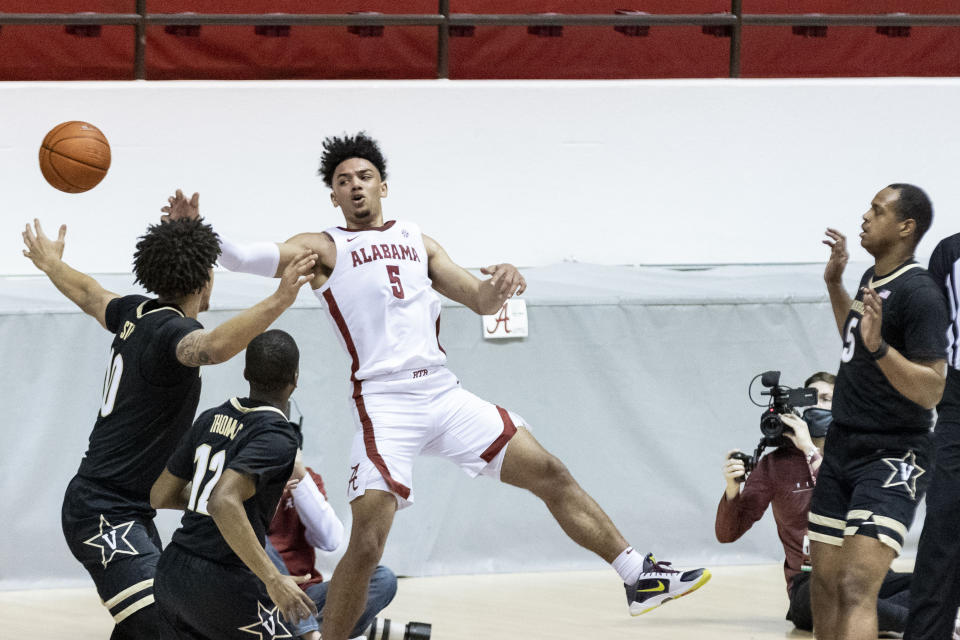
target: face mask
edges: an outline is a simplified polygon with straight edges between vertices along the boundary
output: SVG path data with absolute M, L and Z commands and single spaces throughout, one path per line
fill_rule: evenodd
M 810 407 L 805 410 L 802 417 L 807 424 L 812 438 L 822 438 L 826 436 L 828 429 L 832 423 L 832 411 L 816 407 Z

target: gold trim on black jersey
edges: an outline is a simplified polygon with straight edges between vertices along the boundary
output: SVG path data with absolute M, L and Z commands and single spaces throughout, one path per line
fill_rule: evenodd
M 139 319 L 146 315 L 159 311 L 166 310 L 171 310 L 178 314 L 181 317 L 185 317 L 184 313 L 175 307 L 169 306 L 165 306 L 143 313 L 144 306 L 153 301 L 151 300 L 147 300 L 137 307 L 136 314 L 137 312 L 137 319 Z
M 272 406 L 266 405 L 250 408 L 243 407 L 239 402 L 237 397 L 230 398 L 230 402 L 233 407 L 244 414 L 256 411 L 273 411 L 279 413 L 286 421 L 287 417 L 280 409 Z
M 914 268 L 921 268 L 919 262 L 905 265 L 890 275 L 875 281 L 872 276 L 868 284 L 869 288 L 874 288 L 885 285 L 898 277 L 904 273 Z

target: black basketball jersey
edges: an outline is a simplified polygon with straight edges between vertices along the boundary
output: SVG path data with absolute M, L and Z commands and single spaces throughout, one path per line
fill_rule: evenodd
M 228 469 L 254 477 L 257 492 L 244 503 L 246 514 L 262 546 L 286 483 L 291 475 L 297 450 L 301 444 L 299 431 L 277 408 L 244 398 L 234 398 L 221 405 L 203 412 L 179 444 L 166 466 L 173 475 L 192 482 L 192 490 L 180 527 L 172 536 L 172 542 L 199 556 L 218 562 L 234 565 L 245 566 L 228 545 L 207 510 L 207 502 L 222 473 Z
M 938 406 L 938 418 L 946 421 L 960 423 L 960 343 L 960 316 L 958 310 L 960 300 L 960 233 L 942 239 L 930 257 L 929 268 L 930 274 L 941 289 L 947 299 L 950 322 L 946 335 L 947 343 L 946 355 L 948 368 L 946 385 L 941 402 Z
M 863 308 L 861 288 L 871 286 L 883 300 L 881 335 L 887 343 L 911 361 L 925 361 L 942 360 L 945 356 L 946 343 L 945 336 L 948 319 L 943 295 L 927 271 L 911 259 L 885 276 L 875 277 L 873 266 L 864 274 L 844 326 L 841 362 L 835 385 L 832 410 L 835 423 L 854 431 L 876 433 L 909 433 L 929 430 L 933 422 L 933 413 L 908 399 L 893 387 L 868 352 L 862 341 L 860 330 Z
M 149 491 L 184 432 L 189 428 L 198 404 L 201 385 L 199 368 L 182 366 L 176 358 L 176 346 L 184 336 L 203 327 L 197 320 L 188 317 L 175 305 L 136 295 L 113 299 L 108 305 L 105 314 L 106 327 L 115 335 L 104 381 L 101 406 L 77 475 L 95 481 L 149 507 Z

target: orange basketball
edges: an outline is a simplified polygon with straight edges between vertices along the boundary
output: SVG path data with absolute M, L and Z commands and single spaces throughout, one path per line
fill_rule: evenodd
M 39 151 L 39 161 L 41 172 L 48 183 L 57 189 L 69 193 L 78 193 L 88 191 L 94 187 L 105 177 L 111 161 L 111 151 L 108 141 L 100 130 L 91 124 L 80 121 L 69 121 L 56 126 L 45 136 Z

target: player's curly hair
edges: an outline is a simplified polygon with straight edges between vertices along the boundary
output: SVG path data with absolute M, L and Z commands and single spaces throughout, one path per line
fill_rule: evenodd
M 164 299 L 175 300 L 201 289 L 210 279 L 209 269 L 214 266 L 220 253 L 219 237 L 212 227 L 200 219 L 182 219 L 150 225 L 145 234 L 138 238 L 133 262 L 135 279 L 148 291 Z
M 387 180 L 386 160 L 381 151 L 377 142 L 362 131 L 352 137 L 347 135 L 340 137 L 332 136 L 324 139 L 319 173 L 327 187 L 332 187 L 333 174 L 337 166 L 344 161 L 351 158 L 361 158 L 367 160 L 377 168 L 383 181 Z
M 248 345 L 246 350 L 244 376 L 250 382 L 251 386 L 264 391 L 277 391 L 289 384 L 295 383 L 299 366 L 299 350 L 295 341 L 286 331 L 273 329 L 256 336 Z

